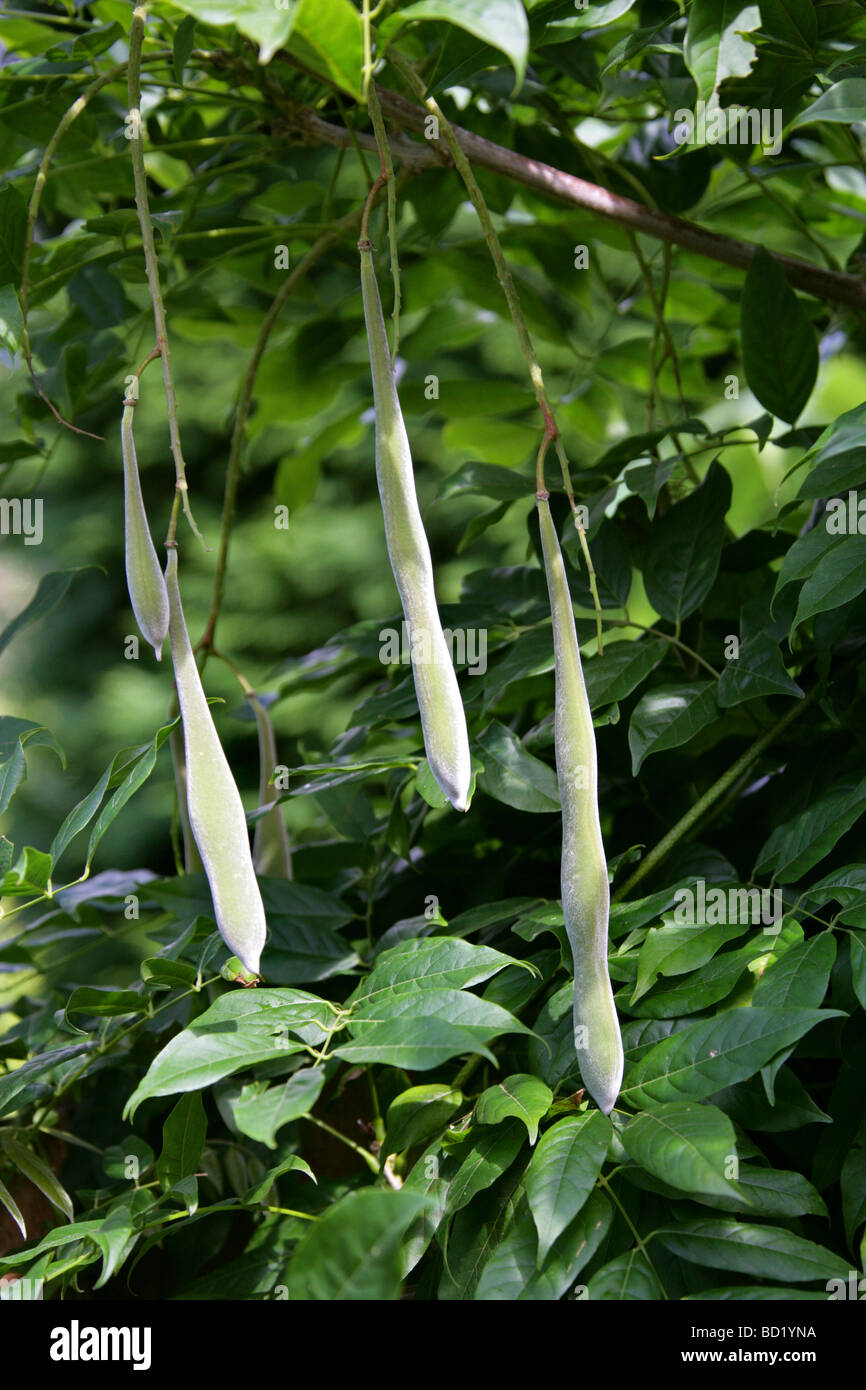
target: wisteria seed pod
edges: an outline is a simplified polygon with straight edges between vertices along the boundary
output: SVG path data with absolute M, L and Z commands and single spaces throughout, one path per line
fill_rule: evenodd
M 262 875 L 290 879 L 292 875 L 290 843 L 281 807 L 277 805 L 256 821 L 253 848 L 253 858 L 256 872 Z M 258 735 L 260 775 L 259 790 L 259 806 L 267 804 L 273 799 L 273 789 L 269 783 L 278 760 L 273 725 L 266 708 L 256 696 L 249 696 L 255 716 Z
M 555 753 L 562 814 L 561 890 L 564 921 L 574 961 L 574 1035 L 583 1082 L 602 1112 L 611 1112 L 621 1087 L 624 1060 L 621 1036 L 608 969 L 609 882 L 598 810 L 597 752 L 590 706 L 586 691 L 566 572 L 546 493 L 537 496 L 542 549 L 552 615 L 555 661 Z
M 165 581 L 149 528 L 141 489 L 133 435 L 134 404 L 127 400 L 124 404 L 121 432 L 124 480 L 125 556 L 127 586 L 135 618 L 142 635 L 153 646 L 157 660 L 160 660 L 169 625 L 169 606 Z
M 456 810 L 467 811 L 471 776 L 471 760 L 465 715 L 456 676 L 437 610 L 431 555 L 418 506 L 409 441 L 402 416 L 391 363 L 386 330 L 370 246 L 363 242 L 360 247 L 362 292 L 374 394 L 376 470 L 388 551 L 410 637 L 413 674 L 427 759 L 434 778 Z
M 184 735 L 187 802 L 190 824 L 211 890 L 217 926 L 228 947 L 249 971 L 257 974 L 266 935 L 264 908 L 253 866 L 246 820 L 241 798 L 215 728 L 190 643 L 183 612 L 177 578 L 177 552 L 173 547 L 169 552 L 165 575 L 169 601 L 171 651 Z

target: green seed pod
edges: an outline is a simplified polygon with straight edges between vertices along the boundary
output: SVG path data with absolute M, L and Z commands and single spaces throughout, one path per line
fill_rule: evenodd
M 251 858 L 246 819 L 241 799 L 215 728 L 192 651 L 183 613 L 177 578 L 177 552 L 173 547 L 169 552 L 165 575 L 169 600 L 171 650 L 184 734 L 188 813 L 193 834 L 210 886 L 218 929 L 229 948 L 249 971 L 257 973 L 266 934 L 265 913 Z
M 574 960 L 574 1034 L 583 1081 L 603 1114 L 613 1109 L 621 1084 L 624 1062 L 621 1036 L 608 971 L 609 883 L 598 812 L 597 759 L 594 728 L 583 676 L 572 605 L 563 560 L 546 493 L 537 495 L 541 539 L 553 624 L 555 663 L 555 750 L 563 829 L 561 888 L 564 921 Z
M 290 843 L 281 807 L 276 805 L 255 823 L 253 856 L 256 872 L 260 875 L 292 879 Z M 251 695 L 249 699 L 255 715 L 258 734 L 260 771 L 259 806 L 267 804 L 273 799 L 273 789 L 269 783 L 278 760 L 273 726 L 266 708 L 256 697 Z
M 362 292 L 371 364 L 375 410 L 376 472 L 384 520 L 387 548 L 410 636 L 413 674 L 427 758 L 434 778 L 456 810 L 467 811 L 471 774 L 471 761 L 465 715 L 455 672 L 437 610 L 430 551 L 417 502 L 410 448 L 397 394 L 370 243 L 360 243 Z
M 169 625 L 169 607 L 166 585 L 149 529 L 141 488 L 133 436 L 134 402 L 124 400 L 121 431 L 124 481 L 126 571 L 128 590 L 135 618 L 142 635 L 154 647 L 156 658 L 160 660 Z

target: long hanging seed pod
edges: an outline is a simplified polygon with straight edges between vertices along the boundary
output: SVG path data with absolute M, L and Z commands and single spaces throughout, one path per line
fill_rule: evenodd
M 410 637 L 413 675 L 420 713 L 426 755 L 435 780 L 456 810 L 467 811 L 471 774 L 471 762 L 466 721 L 456 675 L 440 621 L 436 602 L 431 556 L 417 501 L 410 448 L 394 380 L 382 308 L 372 258 L 372 242 L 359 241 L 363 300 L 371 365 L 375 410 L 376 469 L 388 551 Z
M 141 489 L 133 435 L 133 418 L 135 402 L 127 397 L 124 401 L 121 431 L 124 480 L 125 554 L 127 585 L 134 614 L 141 633 L 154 648 L 157 660 L 160 660 L 169 625 L 169 606 L 164 577 L 150 533 Z
M 253 857 L 256 872 L 261 875 L 291 879 L 292 875 L 290 842 L 280 806 L 276 805 L 258 820 L 255 826 Z M 259 806 L 266 804 L 272 799 L 271 779 L 277 762 L 277 752 L 273 726 L 266 708 L 254 695 L 248 695 L 255 715 L 258 734 L 260 771 Z
M 165 575 L 169 601 L 171 651 L 184 734 L 188 811 L 191 828 L 210 886 L 218 929 L 229 948 L 250 972 L 257 974 L 266 935 L 265 913 L 253 866 L 245 814 L 241 799 L 214 725 L 192 651 L 183 613 L 177 577 L 177 553 L 175 547 L 169 550 Z
M 541 541 L 552 615 L 555 659 L 555 750 L 563 829 L 561 891 L 565 925 L 574 961 L 574 1035 L 583 1081 L 602 1112 L 608 1114 L 615 1104 L 621 1085 L 624 1061 L 621 1037 L 608 970 L 609 883 L 598 812 L 597 759 L 594 730 L 583 674 L 571 600 L 563 561 L 546 491 L 536 494 Z

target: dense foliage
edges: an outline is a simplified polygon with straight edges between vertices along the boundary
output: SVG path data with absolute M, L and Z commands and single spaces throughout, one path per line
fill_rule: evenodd
M 270 786 L 292 837 L 292 876 L 260 879 L 270 932 L 258 988 L 242 988 L 216 930 L 206 878 L 185 868 L 171 763 L 172 673 L 135 634 L 124 581 L 120 409 L 129 382 L 155 345 L 134 190 L 127 74 L 132 6 L 125 0 L 65 1 L 0 15 L 0 129 L 9 167 L 0 191 L 1 474 L 0 811 L 11 806 L 0 848 L 0 1274 L 44 1280 L 45 1296 L 273 1299 L 824 1299 L 865 1262 L 866 867 L 861 851 L 866 792 L 862 655 L 866 632 L 866 405 L 861 237 L 866 210 L 866 18 L 856 2 L 607 0 L 445 0 L 381 4 L 372 19 L 380 99 L 396 165 L 400 395 L 472 740 L 475 791 L 466 816 L 449 808 L 428 771 L 376 490 L 370 384 L 356 249 L 361 206 L 380 165 L 364 98 L 364 21 L 353 0 L 150 4 L 143 46 L 141 133 L 193 514 L 209 549 L 179 520 L 180 587 L 213 712 L 252 823 L 261 807 L 254 690 L 276 727 L 279 773 Z M 547 462 L 596 726 L 602 827 L 612 880 L 610 967 L 627 1056 L 623 1090 L 609 1118 L 584 1095 L 572 1037 L 570 959 L 559 901 L 560 815 L 553 755 L 553 646 L 533 495 L 543 420 L 480 220 L 411 80 L 412 70 L 448 120 L 499 149 L 465 144 L 511 270 L 586 520 L 604 637 L 557 463 Z M 175 487 L 159 361 L 141 371 L 135 439 L 154 540 L 164 537 Z M 385 194 L 370 224 L 387 313 L 394 307 Z M 712 125 L 717 108 L 766 116 L 763 146 L 755 123 Z

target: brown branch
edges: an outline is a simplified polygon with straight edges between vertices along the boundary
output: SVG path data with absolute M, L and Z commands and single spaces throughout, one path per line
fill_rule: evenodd
M 310 143 L 316 144 L 327 143 L 343 149 L 349 149 L 356 146 L 379 157 L 375 136 L 345 128 L 324 120 L 310 108 L 293 108 L 291 115 L 291 126 L 310 137 Z M 441 164 L 442 160 L 429 145 L 419 145 L 416 141 L 400 136 L 392 136 L 389 141 L 392 156 L 401 162 L 406 170 L 415 171 Z
M 756 249 L 752 244 L 647 207 L 593 183 L 496 144 L 457 125 L 452 127 L 460 145 L 473 165 L 494 172 L 530 188 L 706 258 L 744 270 L 750 265 Z M 866 284 L 859 279 L 771 251 L 792 286 L 822 300 L 866 310 Z M 344 146 L 352 142 L 347 130 L 323 120 L 311 110 L 286 106 L 291 124 L 314 141 Z M 376 87 L 383 113 L 392 121 L 409 130 L 423 134 L 428 111 L 387 88 Z M 431 140 L 422 145 L 397 137 L 390 140 L 393 156 L 416 171 L 442 162 L 442 155 Z M 373 138 L 356 132 L 355 138 L 363 148 L 376 149 Z

